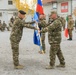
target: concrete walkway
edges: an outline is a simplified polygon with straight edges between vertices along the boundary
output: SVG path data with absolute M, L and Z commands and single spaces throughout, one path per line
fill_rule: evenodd
M 57 68 L 50 70 L 46 70 L 45 68 L 48 64 L 49 66 L 49 51 L 50 45 L 49 47 L 47 33 L 46 34 L 46 54 L 40 54 L 38 53 L 39 49 L 39 47 L 33 44 L 33 30 L 27 29 L 25 27 L 22 39 L 20 43 L 20 51 L 19 49 L 20 55 L 20 59 L 19 59 L 21 64 L 25 66 L 24 69 L 18 70 L 14 69 L 12 61 L 12 52 L 9 38 L 10 36 L 10 32 L 7 31 L 3 32 L 0 31 L 0 75 L 76 75 L 76 34 L 74 30 L 73 33 L 73 39 L 72 41 L 68 41 L 64 36 L 63 34 L 64 34 L 62 31 L 62 39 L 61 48 L 63 52 L 63 54 L 65 58 L 66 63 L 66 67 L 64 68 Z M 57 58 L 56 59 L 56 65 L 60 63 L 59 62 Z

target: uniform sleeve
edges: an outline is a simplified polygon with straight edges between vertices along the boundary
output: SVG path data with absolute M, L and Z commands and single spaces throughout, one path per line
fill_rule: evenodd
M 42 22 L 41 20 L 38 24 L 39 27 L 46 27 L 47 24 L 46 23 L 44 19 Z
M 60 25 L 58 21 L 55 21 L 48 26 L 41 30 L 41 32 L 45 32 L 54 30 L 60 26 Z
M 22 24 L 21 20 L 17 18 L 16 20 L 15 18 L 14 25 L 16 24 L 21 25 Z
M 74 20 L 71 20 L 71 29 L 73 29 L 74 24 Z
M 42 29 L 41 32 L 42 33 L 44 33 L 48 31 L 48 27 L 46 27 Z
M 34 21 L 32 22 L 25 22 L 25 24 L 34 24 L 36 22 Z
M 31 25 L 36 22 L 34 21 L 32 22 L 25 22 L 23 25 L 24 27 L 32 29 L 37 29 L 37 28 Z

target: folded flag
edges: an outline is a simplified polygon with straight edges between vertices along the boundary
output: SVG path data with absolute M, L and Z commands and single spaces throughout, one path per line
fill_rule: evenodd
M 38 33 L 38 30 L 34 30 L 34 34 L 33 38 L 34 44 L 38 45 L 39 47 L 40 45 L 40 37 Z M 37 22 L 38 22 L 38 17 L 36 13 L 34 13 L 34 15 L 33 20 Z M 34 27 L 37 27 L 37 24 L 33 24 Z
M 42 1 L 41 0 L 37 0 L 36 12 L 35 12 L 33 20 L 37 21 L 38 23 L 39 17 L 40 14 L 44 14 L 42 5 Z M 42 50 L 42 46 L 41 42 L 40 35 L 37 30 L 34 30 L 34 44 L 38 45 L 39 47 L 40 45 L 40 50 Z M 38 26 L 38 25 L 37 24 L 37 26 Z
M 68 21 L 68 15 L 66 18 L 66 22 L 64 34 L 67 39 L 68 37 L 68 27 L 67 29 Z

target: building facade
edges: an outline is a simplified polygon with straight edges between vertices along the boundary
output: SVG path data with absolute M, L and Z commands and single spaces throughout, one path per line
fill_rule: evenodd
M 11 17 L 14 16 L 17 11 L 16 7 L 14 6 L 12 0 L 0 0 L 0 19 L 3 23 L 3 21 L 7 22 L 5 23 L 8 24 Z
M 73 12 L 76 7 L 76 1 L 74 0 L 56 0 L 56 2 L 51 2 L 43 4 L 44 9 L 45 13 L 47 16 L 47 18 L 52 10 L 53 10 L 57 11 L 58 15 L 62 16 L 66 18 L 67 15 L 72 15 L 75 20 L 75 17 L 73 13 Z
M 57 11 L 58 15 L 63 16 L 63 17 L 66 17 L 67 15 L 71 15 L 72 14 L 74 19 L 75 19 L 75 16 L 73 15 L 73 12 L 76 7 L 76 1 L 75 0 L 54 0 L 54 1 L 53 0 L 49 0 L 48 3 L 47 2 L 43 4 L 44 11 L 46 15 L 46 18 L 48 22 L 48 18 L 51 11 L 54 10 Z M 17 10 L 14 4 L 13 3 L 12 0 L 0 0 L 0 19 L 2 22 L 5 21 L 8 24 L 11 17 L 14 16 L 15 17 Z M 31 19 L 33 16 L 30 15 L 27 15 L 27 20 L 26 21 L 33 20 Z M 53 2 L 52 2 L 53 1 Z

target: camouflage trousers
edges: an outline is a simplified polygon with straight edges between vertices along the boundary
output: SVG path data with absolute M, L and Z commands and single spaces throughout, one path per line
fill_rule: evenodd
M 59 60 L 61 65 L 62 64 L 65 65 L 64 58 L 62 52 L 60 48 L 60 44 L 51 44 L 50 49 L 50 65 L 53 66 L 55 65 L 56 56 L 56 54 Z
M 19 42 L 12 42 L 11 40 L 11 45 L 13 57 L 13 62 L 15 66 L 18 66 L 19 64 Z
M 45 33 L 41 33 L 41 39 L 43 51 L 45 51 Z
M 2 31 L 6 30 L 5 29 L 5 27 L 2 27 Z
M 68 29 L 69 37 L 70 38 L 72 38 L 72 29 Z

